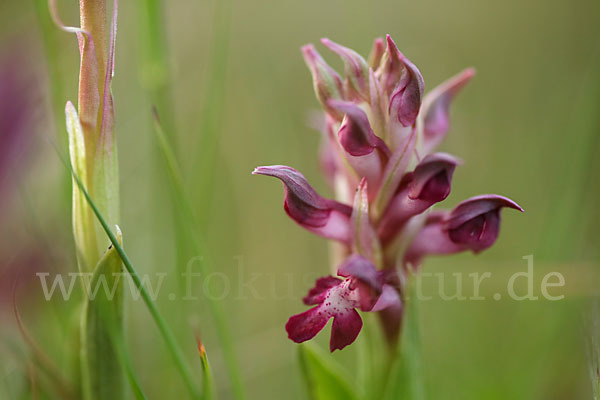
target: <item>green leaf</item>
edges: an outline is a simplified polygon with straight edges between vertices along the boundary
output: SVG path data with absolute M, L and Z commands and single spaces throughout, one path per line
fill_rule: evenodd
M 421 345 L 421 334 L 419 314 L 419 300 L 416 295 L 416 282 L 417 276 L 412 274 L 408 277 L 407 286 L 407 295 L 404 300 L 404 316 L 398 355 L 392 365 L 385 394 L 384 399 L 389 400 L 394 400 L 398 399 L 407 400 L 425 400 Z
M 299 345 L 299 360 L 301 368 L 307 387 L 310 399 L 315 400 L 332 400 L 339 399 L 348 400 L 357 399 L 356 392 L 351 385 L 345 372 L 340 365 L 334 362 L 330 355 L 322 352 L 315 346 L 307 344 Z
M 123 268 L 121 258 L 115 248 L 111 245 L 94 270 L 92 278 L 86 288 L 87 300 L 83 311 L 81 337 L 82 342 L 81 353 L 83 392 L 86 400 L 118 400 L 124 398 L 124 382 L 119 353 L 116 342 L 122 333 L 123 325 Z M 120 230 L 117 234 L 120 243 L 122 242 Z
M 119 222 L 119 179 L 117 149 L 115 141 L 114 133 L 108 132 L 102 135 L 99 140 L 96 154 L 94 159 L 93 178 L 93 196 L 100 211 L 105 218 L 110 227 L 115 227 Z M 104 248 L 108 245 L 109 241 L 103 233 L 102 227 L 99 223 L 95 223 L 95 230 L 98 240 L 98 248 Z
M 91 271 L 98 261 L 99 254 L 96 242 L 96 236 L 93 215 L 82 192 L 77 186 L 77 182 L 73 179 L 73 197 L 72 209 L 73 229 L 77 252 L 77 256 L 79 267 L 81 271 Z M 65 110 L 66 118 L 66 125 L 68 133 L 70 159 L 73 170 L 78 177 L 85 188 L 89 188 L 88 166 L 86 154 L 86 147 L 85 138 L 78 114 L 71 102 L 67 102 Z

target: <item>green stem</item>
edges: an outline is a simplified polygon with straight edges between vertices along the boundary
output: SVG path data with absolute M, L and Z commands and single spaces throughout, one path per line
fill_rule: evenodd
M 173 357 L 177 367 L 182 375 L 188 389 L 194 398 L 201 399 L 200 392 L 190 371 L 184 360 L 183 354 L 176 341 L 173 334 L 155 305 L 132 264 L 128 256 L 118 241 L 115 235 L 108 225 L 71 165 L 61 153 L 57 151 L 59 156 L 68 167 L 75 181 L 105 232 L 121 258 L 135 285 L 139 291 L 164 340 L 170 352 Z
M 416 282 L 418 275 L 410 273 L 407 279 L 406 290 L 407 296 L 404 297 L 404 304 L 402 330 L 398 349 L 392 353 L 386 379 L 383 399 L 388 400 L 395 399 L 424 400 L 425 396 L 422 353 L 422 341 L 420 325 L 419 302 L 417 295 Z

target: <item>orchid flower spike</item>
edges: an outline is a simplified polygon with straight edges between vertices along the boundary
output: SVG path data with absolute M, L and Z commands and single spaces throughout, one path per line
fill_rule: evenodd
M 452 254 L 468 250 L 478 253 L 492 246 L 499 234 L 500 210 L 506 207 L 523 211 L 513 200 L 497 195 L 478 196 L 460 203 L 452 212 L 431 210 L 450 195 L 455 168 L 463 162 L 450 154 L 434 151 L 446 137 L 450 126 L 449 111 L 451 102 L 475 74 L 471 67 L 424 94 L 424 80 L 418 67 L 401 52 L 391 36 L 374 40 L 369 58 L 365 59 L 356 51 L 327 39 L 322 39 L 322 44 L 341 58 L 344 65 L 344 74 L 340 74 L 325 62 L 313 45 L 302 46 L 302 53 L 311 73 L 316 97 L 323 107 L 324 117 L 319 119 L 322 133 L 322 143 L 319 158 L 326 179 L 335 193 L 333 200 L 320 196 L 297 170 L 281 165 L 255 168 L 253 174 L 273 176 L 281 180 L 284 186 L 284 208 L 289 217 L 308 231 L 341 243 L 338 259 L 345 259 L 337 271 L 340 278 L 331 276 L 320 278 L 304 302 L 316 307 L 290 318 L 286 326 L 289 337 L 297 343 L 316 336 L 330 318 L 334 318 L 330 350 L 341 349 L 354 341 L 363 324 L 358 312 L 378 312 L 386 338 L 392 346 L 397 340 L 403 316 L 402 302 L 408 277 L 406 265 L 420 265 L 427 255 Z

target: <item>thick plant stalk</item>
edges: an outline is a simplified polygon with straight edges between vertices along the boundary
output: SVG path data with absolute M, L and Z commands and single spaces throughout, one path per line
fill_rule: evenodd
M 114 129 L 114 117 L 113 100 L 110 88 L 114 69 L 118 3 L 114 0 L 110 28 L 108 28 L 106 0 L 80 0 L 80 14 L 81 28 L 66 27 L 59 18 L 55 3 L 51 0 L 50 8 L 54 21 L 62 30 L 77 34 L 80 53 L 79 87 L 77 111 L 71 102 L 67 102 L 66 116 L 71 164 L 78 179 L 73 181 L 73 195 L 72 218 L 79 270 L 92 274 L 91 281 L 82 280 L 86 296 L 80 322 L 80 353 L 82 393 L 85 400 L 120 400 L 125 396 L 121 356 L 115 338 L 120 337 L 123 329 L 123 283 L 121 279 L 122 264 L 119 254 L 112 248 L 103 253 L 108 243 L 97 225 L 84 193 L 90 193 L 111 227 L 118 230 L 119 212 L 119 186 L 116 141 Z

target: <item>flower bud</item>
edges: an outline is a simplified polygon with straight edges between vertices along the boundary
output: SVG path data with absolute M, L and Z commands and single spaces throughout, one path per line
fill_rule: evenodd
M 359 177 L 366 177 L 369 184 L 369 191 L 370 199 L 374 197 L 380 185 L 383 170 L 390 156 L 390 152 L 387 146 L 383 140 L 375 135 L 370 125 L 366 113 L 359 107 L 353 103 L 338 101 L 330 101 L 329 106 L 345 114 L 343 121 L 338 132 L 338 139 L 348 162 L 353 168 Z
M 332 99 L 340 99 L 344 98 L 344 89 L 342 80 L 338 73 L 330 67 L 316 50 L 313 45 L 309 44 L 301 48 L 305 62 L 310 69 L 313 79 L 313 85 L 317 99 L 319 100 L 329 115 L 339 122 L 344 116 L 339 112 L 329 107 L 328 102 Z

